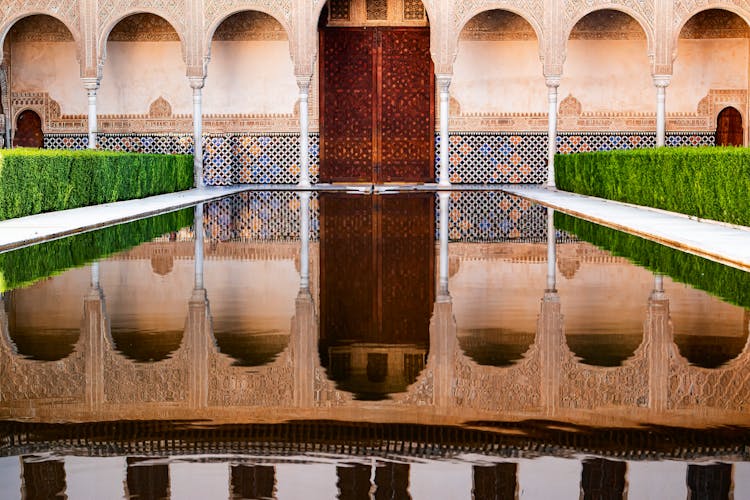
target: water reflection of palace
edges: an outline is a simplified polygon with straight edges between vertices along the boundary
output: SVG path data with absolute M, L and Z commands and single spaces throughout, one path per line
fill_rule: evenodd
M 422 238 L 411 238 L 403 204 L 363 197 L 332 214 L 337 198 L 322 199 L 320 241 L 311 241 L 309 196 L 300 194 L 300 242 L 207 241 L 199 230 L 194 241 L 157 241 L 31 287 L 3 294 L 0 318 L 0 449 L 17 457 L 0 458 L 0 482 L 5 492 L 25 492 L 25 498 L 47 498 L 63 490 L 70 496 L 165 498 L 226 491 L 226 498 L 296 498 L 312 490 L 324 497 L 359 498 L 374 492 L 376 498 L 599 497 L 662 498 L 709 494 L 722 498 L 750 495 L 747 463 L 706 463 L 702 460 L 747 461 L 747 436 L 750 364 L 748 312 L 633 266 L 583 243 L 452 243 L 449 250 L 447 232 L 448 196 L 440 194 L 439 245 L 433 245 L 434 204 L 418 196 L 408 198 L 425 217 Z M 712 335 L 719 346 L 706 368 L 691 363 L 696 338 Z M 233 461 L 167 460 L 162 456 L 233 453 Z M 474 453 L 483 457 L 480 464 L 432 461 Z M 626 337 L 611 353 L 597 338 Z M 325 453 L 328 461 L 310 462 L 309 453 Z M 196 227 L 203 227 L 203 207 L 196 208 Z M 738 428 L 702 430 L 722 423 Z
M 704 328 L 715 323 L 734 347 L 715 369 L 691 365 L 673 334 L 681 319 L 673 319 L 663 277 L 651 277 L 640 302 L 638 343 L 616 363 L 596 366 L 576 352 L 569 333 L 595 336 L 582 330 L 581 312 L 591 303 L 585 319 L 604 328 L 609 315 L 619 311 L 628 323 L 639 310 L 631 301 L 613 302 L 597 282 L 577 288 L 565 273 L 597 273 L 603 268 L 617 277 L 611 293 L 627 296 L 642 288 L 644 271 L 626 271 L 628 264 L 581 243 L 556 244 L 458 244 L 450 254 L 443 228 L 437 255 L 418 268 L 418 252 L 398 242 L 397 231 L 377 234 L 382 223 L 398 224 L 402 207 L 394 208 L 393 222 L 386 221 L 386 205 L 365 226 L 369 244 L 389 249 L 407 265 L 385 272 L 373 249 L 349 252 L 371 273 L 362 280 L 391 275 L 395 283 L 357 283 L 343 253 L 319 264 L 335 251 L 323 229 L 320 243 L 310 243 L 309 201 L 302 197 L 302 243 L 205 243 L 199 231 L 194 243 L 157 242 L 3 297 L 0 355 L 0 415 L 5 418 L 105 420 L 115 418 L 149 419 L 207 417 L 225 421 L 241 420 L 268 407 L 308 412 L 326 409 L 326 417 L 357 417 L 356 407 L 368 407 L 367 420 L 389 419 L 395 412 L 428 411 L 437 422 L 496 419 L 500 410 L 504 417 L 572 418 L 603 425 L 640 422 L 685 423 L 685 415 L 694 415 L 698 427 L 709 414 L 714 422 L 747 423 L 750 351 L 747 346 L 748 312 L 723 304 L 721 317 L 701 319 Z M 484 345 L 501 346 L 509 338 L 512 349 L 500 349 L 509 359 L 480 356 Z M 514 267 L 521 261 L 538 287 L 535 295 Z M 350 310 L 331 302 L 347 295 L 354 296 Z M 698 310 L 713 298 L 686 301 Z M 694 293 L 681 285 L 672 287 L 677 295 Z M 472 270 L 481 261 L 504 264 Z M 395 321 L 406 309 L 412 312 L 401 325 Z M 380 402 L 356 401 L 376 394 Z M 426 301 L 432 310 L 417 310 Z M 555 264 L 564 271 L 558 281 Z M 351 217 L 336 223 L 352 225 Z M 412 275 L 396 279 L 409 268 Z M 359 289 L 371 294 L 363 301 Z M 353 249 L 351 237 L 344 248 Z M 492 302 L 499 295 L 505 304 Z M 408 203 L 424 203 L 417 197 Z M 568 301 L 570 314 L 563 316 Z

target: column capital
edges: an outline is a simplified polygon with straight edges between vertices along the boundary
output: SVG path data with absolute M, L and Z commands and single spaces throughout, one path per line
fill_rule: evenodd
M 436 82 L 440 92 L 448 92 L 451 82 L 452 78 L 452 74 L 436 74 Z
M 665 88 L 670 85 L 672 75 L 654 75 L 652 76 L 655 87 L 660 88 Z
M 88 91 L 95 91 L 99 89 L 100 83 L 100 79 L 97 77 L 84 77 L 80 79 L 83 81 L 84 88 Z
M 205 77 L 201 76 L 190 76 L 192 77 L 188 77 L 190 87 L 194 90 L 198 90 L 203 88 L 205 84 Z
M 559 75 L 555 75 L 551 76 L 546 76 L 545 79 L 546 86 L 550 88 L 555 88 L 559 87 L 561 80 L 561 76 Z
M 297 84 L 301 94 L 309 94 L 311 86 L 312 80 L 312 75 L 296 75 Z

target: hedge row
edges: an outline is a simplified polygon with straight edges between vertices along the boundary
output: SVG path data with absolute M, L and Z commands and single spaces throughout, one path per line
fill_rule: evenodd
M 582 240 L 587 241 L 616 255 L 624 257 L 652 271 L 667 275 L 675 280 L 705 291 L 744 308 L 750 308 L 750 273 L 693 255 L 682 252 L 651 241 L 570 216 L 556 211 L 554 218 L 556 228 L 572 233 Z
M 555 156 L 555 177 L 557 187 L 562 190 L 678 212 L 703 218 L 750 226 L 750 149 L 727 147 L 698 148 L 684 147 L 680 148 L 664 148 L 581 153 Z
M 128 249 L 167 233 L 192 225 L 193 221 L 193 209 L 183 209 L 178 211 L 73 236 L 0 254 L 0 292 L 23 287 L 45 278 L 61 273 L 70 268 L 78 267 Z
M 0 150 L 0 220 L 46 212 L 143 197 L 188 189 L 193 186 L 193 173 L 192 156 L 182 155 L 138 154 L 88 150 L 81 151 L 21 149 Z

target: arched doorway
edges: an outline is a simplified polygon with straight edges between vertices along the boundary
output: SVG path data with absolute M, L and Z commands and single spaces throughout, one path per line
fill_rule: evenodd
M 718 114 L 717 121 L 716 138 L 715 142 L 717 146 L 743 146 L 743 128 L 742 117 L 739 111 L 733 107 L 726 107 Z
M 321 16 L 320 52 L 322 60 L 320 67 L 320 101 L 321 161 L 320 180 L 326 182 L 426 182 L 434 178 L 434 73 L 430 51 L 430 33 L 424 8 L 418 0 L 394 0 L 390 2 L 365 2 L 361 0 L 345 0 L 331 3 Z
M 26 110 L 19 114 L 16 120 L 16 130 L 13 141 L 13 147 L 20 147 L 43 148 L 43 139 L 42 124 L 40 116 L 32 110 Z

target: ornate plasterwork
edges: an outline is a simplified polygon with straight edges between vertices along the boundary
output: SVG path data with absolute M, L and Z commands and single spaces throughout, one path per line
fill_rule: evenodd
M 740 38 L 746 38 L 750 37 L 750 29 L 745 21 L 735 13 L 719 9 L 715 9 L 707 11 L 701 11 L 689 18 L 682 28 L 679 34 L 679 38 L 692 39 Z
M 377 26 L 381 25 L 394 26 L 426 26 L 428 22 L 425 8 L 421 0 L 341 0 L 336 2 L 335 9 L 329 8 L 327 26 Z
M 675 0 L 673 10 L 671 39 L 675 41 L 680 37 L 683 26 L 687 25 L 692 17 L 705 10 L 712 9 L 722 9 L 736 14 L 747 22 L 750 21 L 750 1 L 746 0 L 738 0 L 734 1 L 728 0 Z M 733 26 L 735 21 L 730 21 Z
M 206 1 L 204 5 L 204 32 L 205 38 L 211 37 L 216 27 L 228 17 L 238 12 L 252 10 L 263 12 L 273 17 L 282 24 L 287 31 L 290 32 L 292 17 L 292 9 L 290 0 L 216 0 L 212 1 Z
M 123 19 L 110 31 L 108 41 L 120 42 L 141 41 L 180 41 L 179 37 L 173 26 L 166 20 L 159 16 L 147 13 L 134 14 Z
M 527 20 L 520 16 L 511 12 L 502 10 L 492 10 L 479 13 L 466 23 L 460 34 L 461 40 L 484 41 L 523 40 L 537 40 L 537 34 Z
M 26 17 L 14 24 L 8 34 L 8 38 L 11 43 L 20 42 L 36 42 L 40 41 L 49 42 L 74 42 L 73 36 L 65 24 L 59 20 L 51 16 L 45 15 Z
M 160 133 L 191 132 L 193 128 L 192 114 L 173 114 L 169 102 L 160 97 L 150 105 L 149 112 L 144 114 L 106 114 L 98 115 L 98 123 L 99 133 L 140 133 L 155 132 Z M 277 132 L 297 132 L 299 128 L 299 117 L 291 114 L 209 114 L 203 116 L 203 133 L 250 132 L 272 133 Z M 87 131 L 87 115 L 61 115 L 59 104 L 45 92 L 12 92 L 13 120 L 22 110 L 31 109 L 41 116 L 44 133 L 83 133 Z
M 456 34 L 460 33 L 464 26 L 477 15 L 483 12 L 497 9 L 509 11 L 520 16 L 530 24 L 536 33 L 538 38 L 542 37 L 542 30 L 544 15 L 544 3 L 539 0 L 509 0 L 505 1 L 489 0 L 467 0 L 462 2 L 457 2 L 453 11 L 453 28 Z
M 63 2 L 55 0 L 23 0 L 19 1 L 9 0 L 0 1 L 0 25 L 3 34 L 9 26 L 26 15 L 39 14 L 47 14 L 63 22 L 71 33 L 75 39 L 79 39 L 79 31 L 80 5 L 78 1 L 74 0 Z
M 213 41 L 255 41 L 278 40 L 288 40 L 287 34 L 283 27 L 276 19 L 269 15 L 261 12 L 253 11 L 245 11 L 233 15 L 223 21 L 218 27 L 213 35 Z

